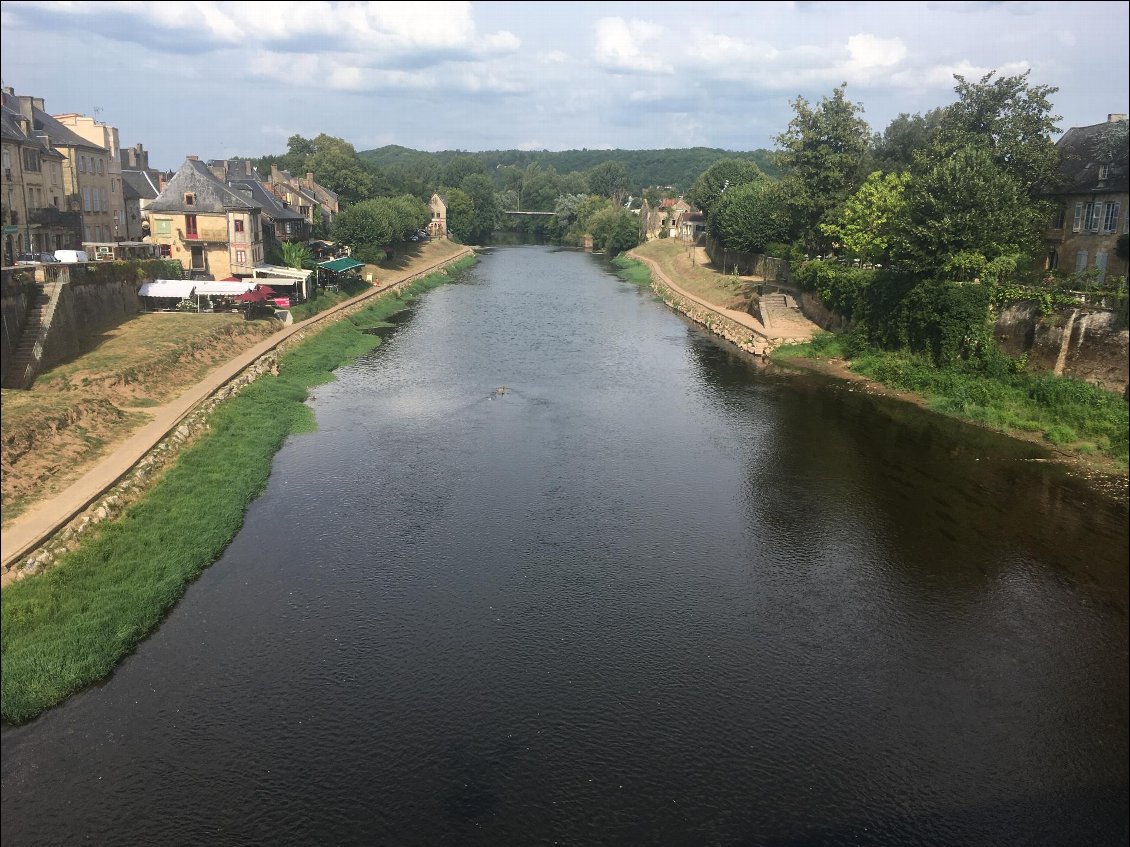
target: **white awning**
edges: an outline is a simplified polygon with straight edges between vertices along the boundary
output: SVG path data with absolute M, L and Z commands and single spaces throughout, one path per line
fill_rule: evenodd
M 204 281 L 196 284 L 196 294 L 203 296 L 237 296 L 245 293 L 255 288 L 258 283 L 251 281 L 234 282 L 230 281 Z
M 157 280 L 142 284 L 138 292 L 140 296 L 147 297 L 184 299 L 192 296 L 194 290 L 197 286 L 197 282 L 190 280 Z
M 273 279 L 278 278 L 283 278 L 304 281 L 308 279 L 313 272 L 312 270 L 298 269 L 290 267 L 269 265 L 253 267 L 253 274 L 255 278 L 268 277 Z

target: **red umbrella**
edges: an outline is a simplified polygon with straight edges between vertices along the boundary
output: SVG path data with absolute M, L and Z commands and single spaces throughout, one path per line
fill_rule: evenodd
M 240 302 L 253 303 L 262 302 L 271 299 L 275 294 L 274 290 L 267 286 L 260 286 L 236 297 Z

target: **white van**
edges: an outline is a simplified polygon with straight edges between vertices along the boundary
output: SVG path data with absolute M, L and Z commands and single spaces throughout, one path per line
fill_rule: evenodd
M 56 259 L 63 263 L 84 263 L 89 261 L 87 252 L 80 250 L 56 250 L 54 254 Z

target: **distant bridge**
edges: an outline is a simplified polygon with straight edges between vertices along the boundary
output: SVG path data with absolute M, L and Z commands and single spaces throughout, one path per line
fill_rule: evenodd
M 511 210 L 504 210 L 500 213 L 510 215 L 533 216 L 553 216 L 557 213 L 553 212 L 523 211 Z

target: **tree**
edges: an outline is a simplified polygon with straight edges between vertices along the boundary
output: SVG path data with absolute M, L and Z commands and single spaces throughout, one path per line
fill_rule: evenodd
M 609 198 L 618 205 L 622 203 L 628 192 L 630 183 L 629 176 L 623 164 L 615 160 L 602 163 L 594 167 L 587 172 L 588 189 L 590 193 Z
M 995 165 L 1014 180 L 1028 196 L 1035 197 L 1056 184 L 1059 155 L 1051 140 L 1058 131 L 1060 116 L 1052 114 L 1052 107 L 1048 97 L 1059 90 L 1054 87 L 1029 85 L 1030 70 L 1016 76 L 996 78 L 994 70 L 974 83 L 956 74 L 958 101 L 943 111 L 935 142 L 930 152 L 930 163 L 936 163 L 957 151 L 969 147 L 977 147 L 988 151 Z
M 729 188 L 718 199 L 714 206 L 714 214 L 706 221 L 712 237 L 729 249 L 753 253 L 763 253 L 768 244 L 783 240 L 787 234 L 788 220 L 780 198 L 775 192 L 773 184 L 759 180 Z
M 915 154 L 923 151 L 930 146 L 941 122 L 944 110 L 940 108 L 928 111 L 926 115 L 902 113 L 892 120 L 881 136 L 877 134 L 872 143 L 872 160 L 874 167 L 885 172 L 895 172 L 907 170 L 913 163 Z
M 451 189 L 446 192 L 447 210 L 447 223 L 448 231 L 458 242 L 467 243 L 472 240 L 471 235 L 474 229 L 475 208 L 470 196 L 460 189 Z
M 1014 178 L 996 165 L 989 151 L 977 146 L 964 148 L 920 174 L 912 175 L 905 187 L 905 214 L 892 239 L 892 260 L 912 270 L 935 276 L 943 272 L 965 280 L 988 274 L 1000 277 L 1035 255 L 1040 247 L 1039 230 L 1043 218 Z
M 639 242 L 639 219 L 630 212 L 615 205 L 608 205 L 590 218 L 588 228 L 593 237 L 594 246 L 611 256 L 636 246 Z
M 555 204 L 554 211 L 560 224 L 566 227 L 577 220 L 579 213 L 589 195 L 582 193 L 563 194 L 558 197 Z
M 307 269 L 313 267 L 313 257 L 309 249 L 306 245 L 296 242 L 282 242 L 280 249 L 282 262 L 285 266 L 297 269 Z
M 474 174 L 485 175 L 486 171 L 481 161 L 471 156 L 462 155 L 453 157 L 444 168 L 442 179 L 442 185 L 454 188 L 460 187 L 466 177 Z
M 483 174 L 470 174 L 464 178 L 459 187 L 471 200 L 474 209 L 473 222 L 465 240 L 481 244 L 489 240 L 498 223 L 499 213 L 493 184 L 489 178 Z
M 839 207 L 854 191 L 863 179 L 861 171 L 867 155 L 870 132 L 867 123 L 857 115 L 863 111 L 862 105 L 848 101 L 844 95 L 846 83 L 833 90 L 832 98 L 824 97 L 818 107 L 812 107 L 805 98 L 799 96 L 791 103 L 796 114 L 786 131 L 775 138 L 780 149 L 779 164 L 786 169 L 786 179 L 794 183 L 789 192 L 793 227 L 808 249 L 821 252 L 826 240 L 818 225 L 829 211 Z
M 766 178 L 754 162 L 734 158 L 721 160 L 713 164 L 699 176 L 686 196 L 686 201 L 702 210 L 708 221 L 713 213 L 716 205 L 725 192 L 746 184 L 763 182 Z
M 407 195 L 395 198 L 376 198 L 358 203 L 343 210 L 338 216 L 334 225 L 334 236 L 352 247 L 356 256 L 363 261 L 374 263 L 383 259 L 386 247 L 396 242 L 405 240 L 427 224 L 430 214 L 426 206 L 417 198 Z
M 904 173 L 883 174 L 877 170 L 871 174 L 828 223 L 820 224 L 822 231 L 852 253 L 864 260 L 876 261 L 886 257 L 899 227 L 903 225 L 906 208 L 905 189 L 909 177 Z

